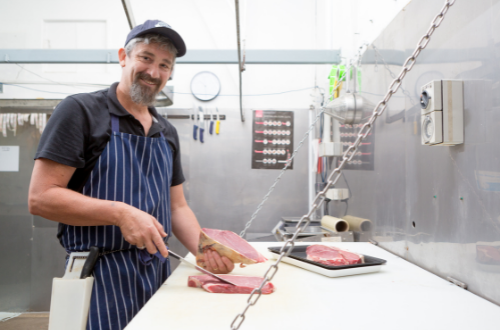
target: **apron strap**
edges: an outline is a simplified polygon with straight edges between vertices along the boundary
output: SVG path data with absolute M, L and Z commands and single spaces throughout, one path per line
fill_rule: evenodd
M 119 117 L 111 113 L 110 112 L 111 118 L 111 127 L 113 132 L 115 132 L 119 133 Z

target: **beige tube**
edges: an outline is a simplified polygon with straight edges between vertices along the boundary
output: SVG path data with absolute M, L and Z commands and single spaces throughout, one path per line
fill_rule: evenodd
M 372 227 L 372 222 L 368 219 L 361 218 L 347 215 L 349 216 L 344 216 L 343 219 L 349 224 L 349 228 L 353 231 L 370 231 Z
M 321 222 L 321 226 L 322 226 L 332 231 L 337 232 L 345 232 L 349 230 L 349 224 L 345 221 L 343 219 L 337 218 L 330 216 L 326 215 L 322 218 Z

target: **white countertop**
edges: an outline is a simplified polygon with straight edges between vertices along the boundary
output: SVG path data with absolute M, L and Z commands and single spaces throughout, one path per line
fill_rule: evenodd
M 277 287 L 274 293 L 262 296 L 257 303 L 247 311 L 241 330 L 298 329 L 386 330 L 397 329 L 441 330 L 500 329 L 500 307 L 463 289 L 388 252 L 369 243 L 320 243 L 343 247 L 355 252 L 387 260 L 381 271 L 377 273 L 330 278 L 284 263 L 280 264 L 278 272 L 271 282 Z M 125 330 L 195 329 L 212 330 L 229 329 L 234 317 L 245 308 L 248 295 L 234 294 L 211 294 L 199 288 L 188 288 L 187 283 L 188 276 L 201 274 L 196 269 L 181 263 L 160 289 L 130 323 Z M 244 268 L 236 267 L 232 274 L 262 276 L 273 261 L 270 257 L 266 246 L 279 246 L 283 243 L 260 243 L 251 243 L 270 260 L 263 264 L 251 265 Z M 194 257 L 190 253 L 187 258 L 194 263 Z M 312 243 L 296 243 L 306 245 Z

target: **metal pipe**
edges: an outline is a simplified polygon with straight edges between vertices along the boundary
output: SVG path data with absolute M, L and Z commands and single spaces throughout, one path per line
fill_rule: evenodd
M 235 4 L 237 35 L 238 57 L 239 82 L 239 95 L 240 111 L 241 121 L 244 122 L 245 120 L 243 112 L 242 103 L 242 72 L 241 53 L 240 32 L 239 11 L 239 1 L 235 0 Z
M 135 20 L 132 11 L 131 5 L 129 0 L 122 0 L 122 2 L 127 19 L 131 30 L 135 27 Z
M 4 49 L 0 48 L 0 64 L 31 64 L 46 63 L 57 64 L 61 63 L 68 64 L 102 64 L 119 63 L 118 54 L 118 49 Z M 244 64 L 273 65 L 307 65 L 338 64 L 340 61 L 339 50 L 303 50 L 293 49 L 283 50 L 271 49 L 263 50 L 250 50 L 246 51 Z M 191 49 L 186 55 L 180 58 L 176 59 L 176 64 L 238 64 L 237 55 L 237 50 L 195 49 Z

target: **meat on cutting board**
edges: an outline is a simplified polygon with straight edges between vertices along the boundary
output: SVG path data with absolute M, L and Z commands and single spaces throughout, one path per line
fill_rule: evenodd
M 204 265 L 203 253 L 207 250 L 213 250 L 218 252 L 221 256 L 225 256 L 234 263 L 241 263 L 241 267 L 245 264 L 253 264 L 267 261 L 267 259 L 245 240 L 232 231 L 203 228 L 200 233 L 198 249 L 196 258 L 197 264 L 203 267 Z
M 364 258 L 363 255 L 358 254 L 331 246 L 316 244 L 310 246 L 306 248 L 307 259 L 320 263 L 331 266 L 349 265 L 356 264 L 360 264 L 364 262 Z
M 237 286 L 225 283 L 209 275 L 188 276 L 188 286 L 193 287 L 202 288 L 207 291 L 213 293 L 243 294 L 250 294 L 254 289 L 259 287 L 262 282 L 263 278 L 254 276 L 232 275 L 217 275 L 230 281 Z M 274 285 L 269 281 L 262 289 L 262 294 L 269 294 L 275 291 Z

